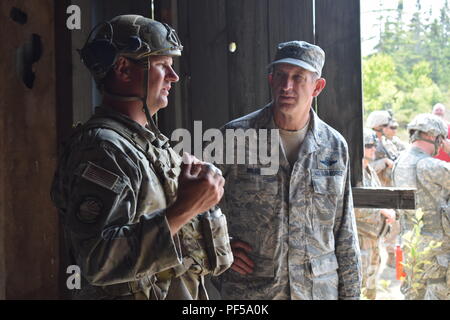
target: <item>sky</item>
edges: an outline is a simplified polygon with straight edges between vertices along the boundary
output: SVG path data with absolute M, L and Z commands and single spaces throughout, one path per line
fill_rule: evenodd
M 378 42 L 380 30 L 380 24 L 379 20 L 380 10 L 384 13 L 385 16 L 390 15 L 396 16 L 395 8 L 396 10 L 398 2 L 397 0 L 361 0 L 361 22 L 362 50 L 362 55 L 364 56 L 371 53 L 374 47 Z M 443 7 L 445 0 L 421 0 L 422 10 L 425 11 L 432 9 L 432 18 L 439 18 L 440 10 Z M 404 8 L 404 17 L 405 21 L 409 21 L 412 15 L 415 11 L 416 0 L 403 0 Z

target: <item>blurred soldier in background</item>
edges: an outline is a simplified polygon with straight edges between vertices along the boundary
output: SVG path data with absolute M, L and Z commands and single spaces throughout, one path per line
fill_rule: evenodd
M 362 268 L 363 275 L 362 286 L 362 293 L 369 299 L 376 300 L 376 289 L 381 261 L 380 254 L 380 241 L 382 237 L 389 233 L 390 226 L 395 220 L 395 211 L 391 209 L 356 208 L 355 212 L 359 241 L 361 250 Z M 376 147 L 378 142 L 375 132 L 369 129 L 364 129 L 364 147 L 363 170 L 363 187 L 381 187 L 381 184 L 376 173 L 369 163 L 374 160 Z
M 423 226 L 421 230 L 421 235 L 427 245 L 431 240 L 442 242 L 442 246 L 431 251 L 431 264 L 426 265 L 423 275 L 418 284 L 418 294 L 404 283 L 402 289 L 406 299 L 450 299 L 450 293 L 449 289 L 450 279 L 449 265 L 450 253 L 450 163 L 433 158 L 442 145 L 445 152 L 450 153 L 450 142 L 447 138 L 448 131 L 447 124 L 439 117 L 429 114 L 419 114 L 408 125 L 411 146 L 401 154 L 395 165 L 393 172 L 393 179 L 396 187 L 416 187 L 416 209 L 423 209 Z M 413 225 L 414 210 L 401 210 L 401 234 L 411 230 Z
M 440 103 L 436 103 L 438 104 L 435 104 L 432 110 L 432 114 L 433 114 L 442 118 L 443 120 L 447 122 L 448 127 L 448 136 L 450 136 L 450 124 L 446 121 L 445 116 L 446 109 L 444 105 Z M 450 162 L 450 156 L 442 149 L 444 148 L 440 148 L 439 153 L 434 157 L 436 158 L 445 161 Z
M 393 143 L 396 148 L 395 152 L 394 149 L 393 151 L 397 159 L 400 152 L 406 149 L 406 144 L 402 141 L 400 139 L 397 135 L 398 123 L 395 119 L 391 119 L 391 120 L 388 125 L 383 129 L 383 133 L 387 140 L 389 140 Z
M 393 186 L 392 181 L 392 167 L 399 154 L 398 150 L 392 139 L 388 138 L 395 135 L 395 129 L 399 126 L 388 111 L 374 111 L 367 117 L 367 126 L 376 132 L 378 142 L 375 155 L 375 160 L 371 162 L 372 168 L 377 172 L 381 185 L 385 187 L 389 187 Z M 390 267 L 395 267 L 395 248 L 400 229 L 399 221 L 393 222 L 391 232 L 385 240 L 386 246 L 386 250 L 388 254 L 387 265 Z M 391 125 L 394 129 L 390 129 Z

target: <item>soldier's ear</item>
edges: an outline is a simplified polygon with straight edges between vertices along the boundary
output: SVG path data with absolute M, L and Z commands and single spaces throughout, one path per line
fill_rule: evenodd
M 324 88 L 325 88 L 326 84 L 326 80 L 324 78 L 320 78 L 316 80 L 316 85 L 314 91 L 312 95 L 313 97 L 317 97 Z
M 113 71 L 117 79 L 124 82 L 130 82 L 131 80 L 131 75 L 130 77 L 131 71 L 131 62 L 127 59 L 121 56 L 117 58 L 117 60 L 113 67 Z

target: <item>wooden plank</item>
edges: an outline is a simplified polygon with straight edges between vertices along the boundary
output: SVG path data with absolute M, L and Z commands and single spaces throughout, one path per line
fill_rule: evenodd
M 4 281 L 3 296 L 7 299 L 56 299 L 58 295 L 57 275 L 58 271 L 58 215 L 50 200 L 49 191 L 56 163 L 55 66 L 54 0 L 33 1 L 17 0 L 5 0 L 0 2 L 0 17 L 2 25 L 0 56 L 0 71 L 2 75 L 0 82 L 0 105 L 1 115 L 0 136 L 3 141 L 2 146 L 0 169 L 3 173 L 0 183 L 0 191 L 2 203 L 0 214 L 3 220 L 0 232 L 4 246 L 1 257 L 3 267 Z M 41 45 L 34 46 L 34 56 L 37 60 L 30 69 L 35 75 L 32 87 L 25 85 L 15 67 L 21 61 L 20 48 L 27 44 L 27 48 L 33 48 L 32 43 Z M 28 18 L 24 24 L 15 23 L 9 16 L 13 6 L 26 13 Z
M 170 93 L 168 106 L 157 113 L 157 123 L 160 130 L 170 138 L 171 133 L 177 128 L 185 127 L 187 122 L 187 117 L 182 116 L 187 113 L 186 112 L 187 103 L 184 103 L 182 93 L 184 88 L 183 86 L 186 82 L 183 73 L 186 74 L 180 65 L 181 58 L 173 58 L 173 68 L 180 78 L 179 82 L 172 85 Z M 183 20 L 178 17 L 178 0 L 154 0 L 154 18 L 158 21 L 167 23 L 175 29 L 181 39 L 180 33 L 184 31 L 183 39 L 187 37 L 185 35 L 189 30 L 183 22 L 187 22 L 187 18 Z M 182 53 L 183 58 L 188 54 L 185 43 L 181 43 L 184 47 Z M 180 5 L 188 6 L 186 1 L 182 1 Z
M 269 27 L 269 45 L 268 49 L 270 54 L 269 58 L 273 59 L 276 51 L 276 47 L 278 43 L 294 40 L 301 40 L 313 43 L 314 41 L 313 26 L 313 0 L 268 0 L 268 16 L 267 23 Z
M 72 45 L 70 55 L 64 54 L 61 59 L 67 57 L 71 57 L 72 71 L 72 90 L 73 104 L 72 121 L 71 125 L 75 125 L 80 122 L 84 123 L 92 114 L 94 109 L 93 100 L 93 95 L 96 90 L 94 82 L 89 71 L 82 62 L 79 55 L 75 50 L 83 47 L 90 32 L 93 26 L 92 24 L 91 9 L 92 2 L 89 0 L 72 0 L 72 4 L 79 5 L 81 12 L 81 29 L 70 31 Z M 63 28 L 64 24 L 60 27 Z M 70 126 L 65 128 L 70 128 Z M 62 16 L 66 17 L 67 15 Z
M 356 186 L 362 179 L 363 137 L 363 119 L 362 96 L 361 62 L 360 25 L 360 0 L 315 0 L 315 29 L 316 43 L 326 52 L 326 59 L 323 71 L 323 76 L 327 81 L 327 86 L 318 98 L 318 113 L 320 118 L 340 132 L 344 137 L 349 145 L 349 149 L 352 172 L 352 185 Z
M 233 53 L 228 48 L 227 53 L 228 59 L 229 119 L 221 119 L 222 124 L 229 120 L 237 118 L 254 111 L 264 106 L 269 100 L 269 94 L 267 74 L 267 66 L 269 62 L 268 47 L 268 41 L 267 6 L 265 2 L 260 0 L 226 0 L 228 44 L 236 43 L 236 49 Z
M 369 188 L 356 187 L 352 188 L 354 205 L 355 208 L 381 208 L 404 209 L 415 209 L 415 195 L 416 189 L 412 188 Z
M 189 73 L 185 75 L 189 92 L 184 101 L 189 102 L 190 122 L 187 127 L 192 132 L 193 121 L 202 120 L 203 130 L 210 128 L 217 128 L 223 125 L 229 117 L 229 104 L 227 48 L 226 0 L 211 1 L 207 0 L 188 1 L 187 10 L 182 14 L 187 14 L 188 22 L 187 26 L 189 31 L 188 38 L 182 38 L 182 42 L 187 47 L 188 55 Z M 184 57 L 181 63 L 185 63 Z M 183 37 L 187 35 L 182 33 Z

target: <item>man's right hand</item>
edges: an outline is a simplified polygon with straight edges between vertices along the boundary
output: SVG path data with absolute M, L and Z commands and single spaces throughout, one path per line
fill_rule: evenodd
M 219 170 L 212 165 L 200 161 L 193 156 L 185 153 L 183 157 L 183 162 L 181 166 L 181 172 L 178 181 L 178 186 L 177 199 L 166 211 L 166 216 L 168 220 L 172 235 L 176 233 L 179 229 L 191 219 L 197 215 L 208 210 L 219 202 L 222 197 L 224 192 L 223 188 L 225 181 Z
M 252 249 L 251 246 L 245 242 L 237 240 L 232 240 L 230 243 L 234 258 L 234 261 L 231 267 L 231 269 L 243 275 L 248 275 L 246 274 L 252 273 L 255 265 L 253 261 L 248 257 L 247 253 L 253 250 Z

